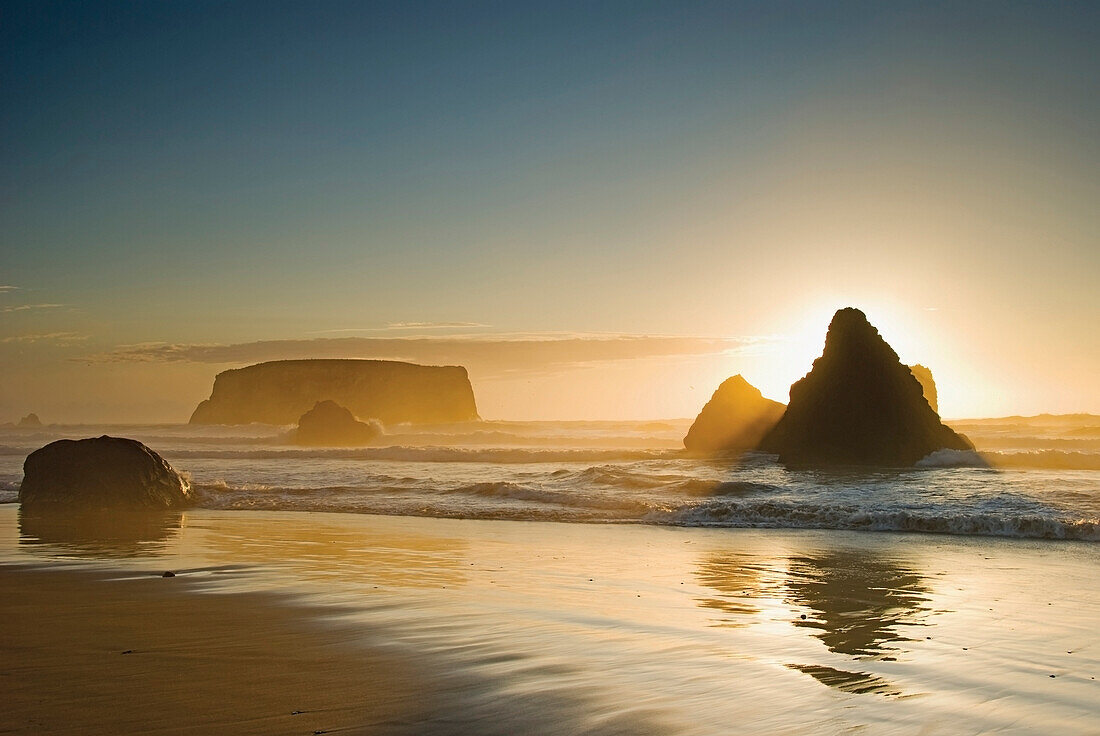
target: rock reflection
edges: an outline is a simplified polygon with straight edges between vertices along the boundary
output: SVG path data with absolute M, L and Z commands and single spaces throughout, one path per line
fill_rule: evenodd
M 28 551 L 49 555 L 60 554 L 92 558 L 126 558 L 154 555 L 166 550 L 169 541 L 177 535 L 183 524 L 184 515 L 180 512 L 148 511 L 93 511 L 41 514 L 30 513 L 19 509 L 19 545 L 27 547 Z
M 811 609 L 816 615 L 794 621 L 795 625 L 819 630 L 815 636 L 834 652 L 858 658 L 887 658 L 886 653 L 898 649 L 890 644 L 911 640 L 899 631 L 902 626 L 919 625 L 921 617 L 929 610 L 930 592 L 917 573 L 901 565 L 859 552 L 831 552 L 817 556 L 794 557 L 790 559 L 787 579 L 788 602 Z
M 763 595 L 766 588 L 775 586 L 774 571 L 759 562 L 759 558 L 744 554 L 729 552 L 715 552 L 701 559 L 695 572 L 699 582 L 717 592 L 718 596 L 696 599 L 699 605 L 728 615 L 717 619 L 717 625 L 730 627 L 745 626 L 750 622 L 746 617 L 761 612 L 755 601 Z
M 863 672 L 852 672 L 819 665 L 807 665 L 789 664 L 789 668 L 797 670 L 811 676 L 823 684 L 847 692 L 857 694 L 898 695 L 902 693 L 890 683 L 882 678 L 872 674 Z

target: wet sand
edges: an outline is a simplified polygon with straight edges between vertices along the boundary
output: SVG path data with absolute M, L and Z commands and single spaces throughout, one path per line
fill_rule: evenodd
M 1096 733 L 1100 710 L 1100 597 L 1095 594 L 1100 547 L 1091 543 L 980 539 L 929 535 L 762 530 L 716 530 L 296 513 L 194 511 L 148 523 L 136 534 L 21 521 L 16 508 L 0 506 L 0 653 L 6 701 L 0 733 L 112 733 L 658 734 L 947 733 Z
M 316 612 L 290 606 L 271 594 L 196 595 L 186 580 L 148 575 L 115 580 L 102 573 L 48 570 L 0 566 L 0 599 L 3 603 L 0 655 L 3 665 L 4 708 L 0 708 L 0 732 L 36 734 L 234 733 L 255 734 L 334 732 L 367 732 L 415 712 L 422 687 L 408 661 L 358 643 L 349 646 L 348 631 L 310 623 Z

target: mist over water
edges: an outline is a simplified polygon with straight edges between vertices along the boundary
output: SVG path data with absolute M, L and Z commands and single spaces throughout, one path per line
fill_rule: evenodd
M 190 479 L 199 506 L 212 509 L 342 512 L 480 519 L 510 519 L 598 523 L 612 522 L 683 526 L 909 531 L 950 534 L 1100 541 L 1100 417 L 1080 415 L 955 423 L 975 442 L 980 452 L 939 451 L 910 469 L 790 471 L 764 453 L 748 453 L 738 458 L 703 459 L 687 456 L 680 445 L 689 421 L 619 422 L 478 422 L 469 424 L 391 427 L 376 446 L 360 448 L 298 448 L 285 445 L 285 427 L 262 425 L 230 426 L 155 425 L 143 426 L 52 426 L 32 429 L 0 428 L 0 501 L 15 502 L 25 454 L 54 439 L 107 433 L 134 437 L 154 448 Z

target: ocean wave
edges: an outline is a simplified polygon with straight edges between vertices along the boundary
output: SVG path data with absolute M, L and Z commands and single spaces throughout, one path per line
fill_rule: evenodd
M 812 529 L 926 533 L 1100 542 L 1100 518 L 1072 518 L 1051 509 L 1002 506 L 996 510 L 936 508 L 870 508 L 854 503 L 815 503 L 771 498 L 771 493 L 784 490 L 764 484 L 740 482 L 709 484 L 709 498 L 688 501 L 677 495 L 593 493 L 576 488 L 556 488 L 511 481 L 483 481 L 442 488 L 414 488 L 399 479 L 395 483 L 365 487 L 271 487 L 260 484 L 231 485 L 223 481 L 195 485 L 196 502 L 203 508 L 362 513 L 453 518 L 580 522 L 611 522 L 696 527 Z
M 910 510 L 875 510 L 843 505 L 814 505 L 767 501 L 755 502 L 722 501 L 703 505 L 680 508 L 670 512 L 655 512 L 643 520 L 650 523 L 689 526 L 748 528 L 792 528 L 936 533 L 957 535 L 1100 541 L 1100 519 L 1071 519 L 1031 514 L 985 513 L 941 513 Z
M 931 453 L 917 462 L 915 467 L 928 468 L 943 468 L 960 467 L 983 468 L 989 467 L 989 463 L 985 460 L 981 454 L 975 451 L 968 451 L 948 449 L 942 449 Z
M 982 457 L 993 467 L 1029 469 L 1078 470 L 1100 470 L 1100 454 L 1051 450 L 1043 450 L 1032 452 L 981 452 Z
M 183 458 L 293 460 L 312 459 L 410 462 L 522 464 L 529 463 L 566 463 L 634 461 L 666 459 L 680 457 L 681 451 L 659 450 L 610 450 L 487 448 L 425 447 L 392 446 L 392 447 L 256 449 L 248 450 L 182 449 L 163 452 L 170 459 Z

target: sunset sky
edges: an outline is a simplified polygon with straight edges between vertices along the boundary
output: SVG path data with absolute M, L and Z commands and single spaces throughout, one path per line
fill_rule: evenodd
M 724 377 L 738 373 L 779 401 L 820 352 L 829 317 L 839 306 L 860 306 L 905 361 L 933 369 L 945 418 L 1100 410 L 1100 4 L 1083 2 L 666 2 L 200 2 L 0 3 L 0 423 L 34 410 L 46 421 L 184 421 L 224 368 L 281 357 L 373 357 L 468 365 L 483 418 L 648 418 L 693 416 Z

